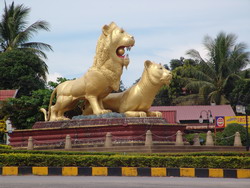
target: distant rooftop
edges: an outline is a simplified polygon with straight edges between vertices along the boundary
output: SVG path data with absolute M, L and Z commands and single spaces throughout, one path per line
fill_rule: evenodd
M 15 98 L 17 94 L 18 90 L 0 90 L 0 101 L 3 101 L 9 98 Z
M 207 115 L 206 112 L 204 112 L 201 111 L 205 110 L 206 111 L 210 110 L 214 120 L 215 118 L 215 116 L 235 116 L 235 114 L 231 106 L 229 105 L 198 105 L 194 106 L 151 106 L 150 111 L 172 112 L 175 111 L 176 111 L 176 122 L 180 123 L 180 121 L 193 120 L 198 120 L 200 116 L 201 113 L 202 112 L 202 116 L 205 119 L 207 119 Z

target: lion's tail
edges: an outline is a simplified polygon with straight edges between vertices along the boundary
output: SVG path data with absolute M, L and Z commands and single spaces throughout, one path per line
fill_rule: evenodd
M 57 91 L 57 88 L 55 88 L 52 93 L 50 99 L 50 101 L 48 109 L 48 117 L 47 121 L 51 120 L 50 119 L 51 113 L 51 108 L 53 100 Z
M 42 108 L 40 108 L 40 110 L 44 115 L 45 122 L 46 121 L 48 121 L 47 113 L 46 109 Z
M 47 109 L 41 108 L 40 107 L 40 111 L 44 114 L 44 117 L 45 121 L 49 121 L 50 120 L 51 112 L 51 108 L 53 99 L 56 93 L 57 89 L 55 88 L 52 93 L 50 99 L 50 101 L 48 109 L 48 114 L 46 110 Z

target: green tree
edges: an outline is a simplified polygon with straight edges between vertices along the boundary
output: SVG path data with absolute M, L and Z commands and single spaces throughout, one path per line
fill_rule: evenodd
M 0 54 L 0 89 L 19 89 L 18 96 L 27 95 L 31 95 L 32 91 L 40 89 L 44 89 L 45 85 L 45 80 L 43 79 L 44 75 L 44 68 L 46 65 L 41 59 L 34 54 L 27 51 L 23 51 L 16 49 L 18 50 L 13 50 Z
M 205 37 L 203 42 L 204 46 L 207 51 L 207 59 L 203 59 L 198 51 L 193 49 L 187 51 L 187 54 L 199 62 L 197 66 L 190 66 L 182 70 L 182 76 L 186 78 L 187 83 L 185 88 L 193 93 L 192 97 L 196 96 L 196 98 L 204 101 L 204 103 L 209 103 L 224 104 L 229 102 L 225 95 L 226 93 L 225 88 L 232 84 L 234 80 L 240 79 L 239 73 L 249 62 L 249 52 L 246 52 L 247 47 L 245 43 L 236 43 L 237 37 L 233 34 L 227 34 L 221 31 L 214 40 L 208 36 Z
M 229 95 L 229 99 L 232 106 L 236 106 L 238 104 L 246 105 L 247 109 L 245 110 L 248 112 L 250 112 L 250 79 L 241 79 L 237 81 L 235 85 L 236 85 L 232 91 Z
M 41 30 L 49 31 L 48 24 L 46 21 L 38 21 L 28 26 L 27 17 L 30 11 L 30 9 L 20 5 L 15 6 L 14 2 L 13 2 L 7 7 L 6 2 L 0 23 L 0 77 L 1 81 L 0 86 L 1 89 L 19 89 L 18 96 L 26 95 L 30 95 L 33 90 L 41 89 L 45 87 L 46 77 L 47 72 L 48 74 L 48 68 L 46 64 L 42 59 L 47 57 L 43 50 L 52 50 L 51 46 L 47 44 L 39 42 L 30 42 L 31 38 L 37 33 Z
M 163 86 L 155 97 L 154 101 L 153 102 L 152 106 L 167 106 L 171 105 L 171 101 L 169 91 L 169 86 Z
M 182 57 L 179 59 L 172 59 L 170 62 L 170 66 L 171 70 L 174 70 L 176 68 L 184 65 L 184 60 L 183 62 L 184 58 Z
M 40 89 L 42 90 L 33 91 L 31 96 L 23 96 L 19 98 L 8 99 L 8 100 L 4 102 L 4 103 L 0 109 L 0 114 L 1 118 L 5 117 L 9 117 L 11 120 L 13 125 L 18 129 L 24 129 L 31 128 L 35 122 L 40 121 L 44 121 L 44 119 L 43 114 L 38 109 L 43 108 L 47 109 L 48 107 L 49 102 L 51 93 L 51 90 L 45 89 Z
M 218 132 L 216 136 L 217 138 L 217 143 L 218 145 L 222 145 L 233 146 L 234 142 L 234 136 L 236 132 L 239 132 L 240 134 L 241 140 L 243 145 L 246 145 L 246 130 L 242 125 L 235 123 L 231 123 L 233 124 L 229 124 L 223 131 L 224 132 Z
M 49 31 L 49 26 L 48 22 L 44 21 L 37 21 L 31 25 L 27 26 L 27 17 L 31 9 L 23 6 L 23 4 L 15 6 L 13 1 L 12 4 L 7 7 L 6 2 L 0 25 L 0 52 L 4 52 L 16 49 L 28 50 L 41 57 L 46 59 L 47 57 L 43 50 L 52 50 L 51 46 L 47 44 L 40 42 L 29 42 L 32 37 L 41 30 Z M 43 71 L 47 72 L 47 66 L 44 66 L 45 70 Z M 45 73 L 44 76 L 45 78 Z
M 69 80 L 69 79 L 62 77 L 57 77 L 57 78 L 56 82 L 50 81 L 48 83 L 48 87 L 52 89 L 56 88 L 58 85 L 68 80 Z

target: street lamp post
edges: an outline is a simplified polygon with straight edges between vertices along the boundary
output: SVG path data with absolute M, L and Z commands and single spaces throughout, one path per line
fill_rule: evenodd
M 211 123 L 212 124 L 213 123 L 213 119 L 212 112 L 210 110 L 206 111 L 207 110 L 203 110 L 200 112 L 199 123 L 203 123 L 203 120 L 202 113 L 205 112 L 207 117 L 208 122 L 207 127 L 208 130 L 209 128 L 209 124 Z
M 246 151 L 249 151 L 249 141 L 248 126 L 248 117 L 246 111 L 246 107 L 242 105 L 236 105 L 236 112 L 238 113 L 245 114 L 246 122 Z

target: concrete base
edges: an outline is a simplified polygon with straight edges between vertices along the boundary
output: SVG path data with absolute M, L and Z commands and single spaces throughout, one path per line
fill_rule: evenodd
M 186 125 L 172 124 L 167 124 L 165 119 L 161 118 L 104 118 L 102 119 L 91 119 L 62 121 L 52 122 L 36 122 L 32 129 L 26 130 L 15 130 L 10 136 L 10 145 L 14 147 L 27 147 L 28 143 L 28 139 L 30 136 L 33 138 L 34 146 L 35 147 L 39 146 L 51 148 L 64 147 L 65 143 L 65 139 L 68 134 L 71 139 L 72 143 L 72 147 L 84 147 L 87 145 L 99 145 L 104 143 L 106 135 L 108 132 L 112 134 L 112 142 L 114 145 L 122 143 L 141 142 L 145 142 L 146 133 L 149 129 L 151 132 L 153 141 L 162 142 L 170 142 L 174 143 L 176 138 L 175 137 L 177 130 L 185 131 Z
M 246 147 L 225 146 L 193 146 L 190 145 L 178 146 L 173 145 L 173 143 L 154 143 L 154 145 L 150 146 L 145 146 L 143 142 L 141 143 L 126 143 L 122 144 L 114 145 L 114 143 L 112 147 L 104 147 L 104 143 L 97 145 L 91 145 L 83 147 L 74 147 L 70 149 L 66 149 L 67 152 L 68 151 L 73 151 L 94 152 L 120 152 L 125 153 L 123 152 L 130 153 L 169 153 L 190 152 L 241 152 L 246 151 Z M 44 147 L 38 146 L 33 149 L 38 150 L 46 150 L 61 151 L 65 151 L 64 147 Z M 20 148 L 15 148 L 18 149 L 27 149 L 24 147 Z

